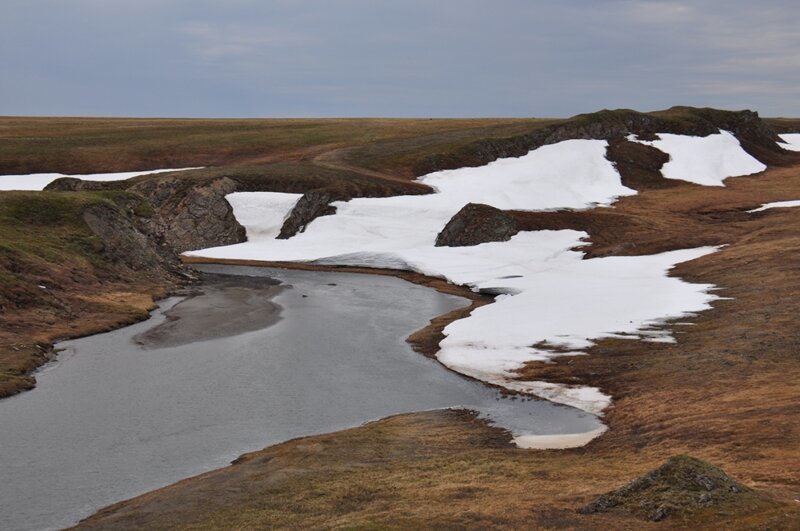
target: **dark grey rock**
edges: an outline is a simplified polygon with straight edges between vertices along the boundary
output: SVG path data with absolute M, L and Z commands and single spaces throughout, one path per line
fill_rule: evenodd
M 452 247 L 477 245 L 482 243 L 500 241 L 507 241 L 520 231 L 519 230 L 516 220 L 506 212 L 488 205 L 475 203 L 469 203 L 453 216 L 438 235 L 435 245 Z
M 302 196 L 292 210 L 282 226 L 277 239 L 288 239 L 299 233 L 304 232 L 307 226 L 315 219 L 321 216 L 336 214 L 336 208 L 330 205 L 331 202 L 340 199 L 327 192 L 313 191 L 309 191 Z

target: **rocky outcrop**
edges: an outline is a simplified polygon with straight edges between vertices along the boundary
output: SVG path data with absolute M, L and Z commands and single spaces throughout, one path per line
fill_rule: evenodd
M 609 140 L 606 158 L 613 163 L 620 175 L 622 184 L 630 188 L 640 191 L 651 189 L 665 188 L 679 185 L 678 181 L 664 178 L 660 170 L 669 160 L 669 156 L 665 153 L 654 147 L 639 143 L 629 141 L 622 137 Z
M 236 221 L 231 207 L 225 199 L 226 195 L 238 190 L 239 184 L 228 176 L 211 179 L 194 179 L 172 176 L 130 182 L 126 181 L 96 182 L 67 177 L 55 180 L 46 187 L 46 191 L 84 191 L 127 190 L 145 198 L 152 207 L 152 213 L 140 228 L 159 245 L 168 247 L 177 254 L 190 250 L 239 243 L 246 240 L 244 228 Z
M 245 241 L 245 230 L 235 219 L 231 206 L 225 199 L 226 195 L 237 190 L 237 183 L 226 177 L 196 182 L 173 177 L 145 181 L 133 186 L 130 190 L 140 194 L 150 201 L 155 212 L 148 226 L 149 234 L 160 244 L 169 246 L 175 253 L 204 248 L 239 243 Z
M 308 224 L 320 216 L 332 215 L 336 213 L 336 208 L 329 203 L 334 201 L 340 199 L 329 193 L 322 191 L 310 191 L 303 194 L 292 210 L 282 226 L 277 239 L 288 239 L 299 233 L 304 232 Z
M 721 129 L 732 131 L 746 151 L 768 165 L 780 165 L 797 162 L 797 155 L 785 151 L 777 145 L 778 138 L 774 130 L 753 111 L 726 111 L 704 108 L 675 107 L 665 111 L 647 114 L 627 109 L 617 110 L 605 110 L 594 113 L 575 116 L 569 120 L 513 137 L 485 139 L 474 142 L 451 152 L 426 157 L 415 166 L 415 174 L 423 175 L 431 172 L 468 166 L 480 166 L 504 157 L 519 157 L 538 147 L 572 139 L 597 139 L 604 140 L 621 139 L 633 133 L 642 139 L 653 139 L 656 133 L 668 133 L 701 136 L 717 133 Z
M 772 503 L 769 499 L 732 479 L 721 469 L 705 461 L 684 455 L 672 457 L 660 467 L 638 478 L 621 488 L 606 494 L 578 510 L 582 514 L 609 512 L 628 513 L 650 521 L 660 521 L 668 518 L 687 519 L 695 512 L 712 509 L 716 512 L 727 511 L 733 514 L 742 513 Z
M 95 204 L 86 208 L 83 213 L 83 219 L 89 228 L 103 243 L 103 254 L 110 263 L 117 265 L 121 264 L 135 271 L 156 270 L 168 261 L 156 252 L 150 239 L 143 233 L 136 228 L 130 218 L 111 205 Z
M 482 243 L 500 241 L 507 241 L 519 232 L 516 220 L 504 211 L 488 205 L 483 204 L 469 203 L 453 216 L 438 235 L 435 243 L 436 247 L 445 246 L 452 247 L 477 245 Z

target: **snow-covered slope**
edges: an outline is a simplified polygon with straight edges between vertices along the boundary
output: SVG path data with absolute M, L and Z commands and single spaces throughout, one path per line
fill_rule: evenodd
M 788 150 L 793 151 L 800 151 L 800 133 L 792 133 L 788 134 L 784 134 L 778 135 L 784 143 L 781 147 Z
M 739 142 L 734 135 L 727 131 L 703 137 L 699 137 L 662 133 L 658 134 L 659 140 L 651 141 L 639 141 L 644 144 L 651 145 L 668 154 L 671 158 L 662 169 L 662 174 L 665 178 L 682 180 L 708 186 L 724 186 L 724 181 L 727 177 L 747 175 L 764 171 L 766 166 L 743 150 Z M 628 137 L 632 140 L 638 141 L 634 137 Z
M 197 168 L 181 168 L 179 169 L 165 169 L 131 172 L 106 173 L 77 175 L 68 175 L 57 173 L 50 173 L 19 175 L 0 175 L 0 191 L 20 190 L 29 191 L 41 191 L 49 184 L 55 180 L 62 177 L 71 177 L 89 181 L 113 181 L 130 179 L 137 176 L 158 173 L 181 171 Z
M 238 222 L 246 228 L 248 241 L 272 240 L 277 237 L 284 222 L 302 195 L 298 194 L 267 192 L 237 192 L 227 195 L 226 199 L 232 207 Z

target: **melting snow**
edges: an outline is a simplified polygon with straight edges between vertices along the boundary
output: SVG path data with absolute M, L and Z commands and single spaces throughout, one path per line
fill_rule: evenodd
M 131 172 L 105 173 L 78 175 L 69 175 L 58 173 L 49 173 L 18 175 L 0 175 L 0 191 L 20 190 L 23 191 L 41 191 L 49 184 L 55 180 L 62 177 L 68 177 L 77 178 L 88 181 L 111 181 L 124 180 L 143 175 L 168 172 L 183 171 L 198 168 L 182 168 L 178 169 L 165 169 Z
M 284 222 L 302 195 L 298 194 L 269 192 L 237 192 L 226 195 L 226 200 L 231 204 L 238 222 L 246 228 L 248 240 L 252 241 L 273 239 L 277 237 Z
M 272 261 L 292 261 L 405 269 L 444 278 L 453 283 L 501 293 L 494 303 L 476 309 L 470 316 L 447 325 L 438 358 L 443 364 L 457 371 L 506 388 L 530 393 L 599 415 L 611 402 L 598 388 L 515 380 L 516 372 L 530 361 L 579 354 L 599 339 L 609 337 L 649 338 L 654 341 L 675 341 L 668 333 L 657 329 L 667 319 L 686 317 L 708 308 L 715 297 L 709 284 L 689 284 L 667 274 L 674 265 L 713 252 L 715 248 L 690 249 L 640 257 L 611 257 L 586 260 L 573 248 L 582 244 L 587 233 L 572 230 L 521 232 L 506 242 L 492 242 L 470 247 L 434 247 L 436 235 L 456 212 L 469 202 L 480 202 L 503 209 L 538 210 L 562 208 L 588 208 L 612 203 L 616 197 L 636 193 L 621 184 L 619 174 L 605 157 L 607 142 L 596 140 L 571 140 L 537 149 L 522 157 L 499 160 L 482 167 L 436 172 L 419 179 L 439 192 L 431 195 L 357 199 L 335 203 L 337 214 L 315 219 L 306 231 L 288 240 L 275 240 L 276 229 L 291 209 L 298 196 L 273 193 L 240 193 L 229 196 L 236 217 L 246 228 L 249 240 L 245 243 L 190 252 L 194 256 Z M 721 183 L 721 172 L 761 171 L 747 161 L 748 156 L 729 133 L 710 139 L 662 140 L 664 146 L 681 165 L 697 159 L 699 150 L 712 161 L 693 173 L 694 177 L 714 173 L 713 185 Z M 536 447 L 550 442 L 517 434 L 519 443 Z
M 796 133 L 789 134 L 784 134 L 778 135 L 784 143 L 781 147 L 787 150 L 794 151 L 800 151 L 800 134 Z
M 720 133 L 702 137 L 689 136 L 661 133 L 657 134 L 661 140 L 649 141 L 642 141 L 629 137 L 631 140 L 653 146 L 669 155 L 670 159 L 663 167 L 661 171 L 665 178 L 681 180 L 708 186 L 724 186 L 724 180 L 728 177 L 747 175 L 764 171 L 766 166 L 743 150 L 739 142 L 733 134 L 727 131 L 720 131 Z
M 800 206 L 800 200 L 793 200 L 789 201 L 772 202 L 765 204 L 758 208 L 746 211 L 749 213 L 754 213 L 764 211 L 768 209 L 775 208 L 782 208 L 795 207 Z

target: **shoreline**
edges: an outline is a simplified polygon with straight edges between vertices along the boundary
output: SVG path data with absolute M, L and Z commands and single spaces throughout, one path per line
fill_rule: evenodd
M 181 259 L 184 264 L 245 266 L 319 272 L 330 272 L 368 274 L 398 278 L 421 286 L 430 288 L 444 294 L 460 296 L 472 302 L 469 305 L 435 317 L 424 327 L 410 333 L 406 340 L 415 352 L 435 361 L 445 369 L 466 379 L 478 382 L 488 387 L 497 389 L 504 395 L 510 396 L 521 395 L 537 400 L 546 400 L 539 397 L 494 384 L 454 370 L 441 363 L 436 357 L 439 341 L 444 338 L 442 331 L 449 324 L 468 315 L 477 308 L 494 302 L 494 297 L 474 292 L 466 287 L 450 283 L 443 279 L 432 277 L 415 272 L 382 268 L 373 268 L 353 266 L 319 265 L 296 262 L 283 262 L 231 259 L 219 259 L 181 255 Z
M 392 277 L 433 289 L 443 294 L 456 295 L 471 301 L 471 304 L 434 317 L 430 320 L 428 325 L 411 333 L 405 340 L 414 351 L 436 362 L 439 366 L 463 379 L 475 382 L 487 388 L 495 389 L 504 397 L 512 397 L 522 396 L 530 400 L 541 401 L 578 409 L 574 405 L 560 403 L 528 392 L 488 381 L 457 371 L 441 362 L 436 355 L 439 350 L 439 342 L 445 337 L 442 333 L 443 329 L 451 323 L 467 316 L 475 309 L 495 301 L 493 296 L 474 292 L 465 286 L 453 284 L 445 280 L 410 271 L 352 266 L 322 265 L 304 263 L 230 259 L 218 259 L 182 255 L 185 264 L 208 265 L 222 265 L 281 269 L 328 273 L 337 273 L 370 274 Z M 602 425 L 598 428 L 585 432 L 558 434 L 514 436 L 510 430 L 496 426 L 492 426 L 507 433 L 511 444 L 520 449 L 541 450 L 563 450 L 583 447 L 607 432 L 610 428 L 601 420 L 604 415 L 586 411 L 588 415 L 595 417 Z M 454 410 L 473 411 L 468 409 L 456 408 Z M 377 419 L 372 422 L 377 422 L 385 419 Z

